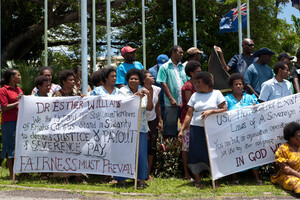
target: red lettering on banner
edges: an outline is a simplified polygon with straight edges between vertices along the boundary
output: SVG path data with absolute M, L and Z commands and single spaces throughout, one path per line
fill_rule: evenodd
M 275 154 L 277 150 L 279 147 L 280 145 L 281 147 L 281 143 L 277 143 L 279 144 L 276 144 L 274 150 L 270 145 L 270 148 L 274 154 Z
M 37 113 L 39 114 L 47 111 L 48 112 L 49 112 L 50 104 L 49 103 L 45 103 L 45 104 L 40 102 L 36 102 L 38 112 Z
M 267 154 L 267 153 L 266 149 L 261 149 L 255 152 L 250 152 L 248 155 L 248 157 L 250 161 L 254 161 L 265 158 Z

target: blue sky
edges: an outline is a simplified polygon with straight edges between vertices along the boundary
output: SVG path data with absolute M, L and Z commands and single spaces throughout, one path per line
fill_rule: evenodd
M 283 12 L 278 15 L 278 18 L 285 19 L 286 19 L 286 20 L 289 24 L 293 24 L 291 18 L 292 15 L 295 15 L 296 17 L 300 17 L 300 11 L 297 9 L 293 7 L 292 8 L 292 3 L 288 3 L 287 5 L 282 7 L 284 9 L 282 10 Z

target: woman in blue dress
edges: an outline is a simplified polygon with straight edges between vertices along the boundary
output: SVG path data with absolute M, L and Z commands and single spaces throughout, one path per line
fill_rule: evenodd
M 244 79 L 243 75 L 242 75 L 238 73 L 233 73 L 228 79 L 228 83 L 232 90 L 232 93 L 227 95 L 225 98 L 227 103 L 228 110 L 232 110 L 237 109 L 248 106 L 258 104 L 258 101 L 255 95 L 251 95 L 244 92 L 245 79 Z M 258 185 L 262 185 L 265 183 L 260 179 L 259 174 L 259 170 L 258 172 L 259 166 L 255 168 L 251 169 L 256 182 Z M 239 182 L 236 175 L 237 174 L 233 174 L 233 184 L 239 185 Z

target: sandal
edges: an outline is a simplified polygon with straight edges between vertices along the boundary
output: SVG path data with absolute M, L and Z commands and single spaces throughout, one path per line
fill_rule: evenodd
M 265 185 L 265 183 L 261 180 L 256 180 L 256 184 L 259 185 Z
M 204 185 L 200 182 L 195 182 L 194 185 L 196 188 L 203 189 L 204 187 Z
M 116 186 L 121 187 L 125 187 L 126 186 L 126 182 L 123 180 L 118 180 L 116 184 Z
M 138 184 L 138 188 L 139 188 L 143 189 L 147 187 L 147 184 L 144 182 L 139 182 Z
M 231 184 L 236 185 L 240 185 L 240 184 L 239 180 L 235 180 L 231 182 L 233 183 Z

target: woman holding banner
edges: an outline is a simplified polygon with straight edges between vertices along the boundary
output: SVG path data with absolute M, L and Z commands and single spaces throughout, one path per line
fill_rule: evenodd
M 138 167 L 138 173 L 137 177 L 139 180 L 138 185 L 142 188 L 146 187 L 145 179 L 146 180 L 148 176 L 147 150 L 147 132 L 149 131 L 148 122 L 146 111 L 151 111 L 153 108 L 152 98 L 151 94 L 148 90 L 143 87 L 139 87 L 139 84 L 143 86 L 144 80 L 144 76 L 142 71 L 134 68 L 128 71 L 125 78 L 129 85 L 123 87 L 120 89 L 121 95 L 128 96 L 135 95 L 139 95 L 142 99 L 141 105 L 140 126 L 139 148 Z M 120 186 L 125 186 L 125 178 L 119 177 L 114 177 L 118 182 L 117 184 Z
M 119 89 L 115 87 L 116 79 L 116 68 L 112 66 L 110 66 L 108 67 L 102 68 L 101 71 L 100 79 L 103 84 L 103 85 L 97 87 L 91 92 L 91 96 L 95 96 L 98 95 L 103 96 L 118 95 L 120 91 Z
M 237 73 L 233 73 L 228 79 L 228 84 L 230 87 L 232 91 L 232 93 L 227 95 L 225 98 L 227 103 L 228 109 L 228 110 L 232 110 L 237 109 L 248 106 L 257 104 L 259 103 L 255 95 L 254 94 L 252 95 L 248 94 L 243 91 L 245 83 L 245 79 L 242 74 Z M 262 185 L 265 183 L 260 179 L 259 174 L 259 167 L 254 167 L 256 168 L 251 169 L 257 185 Z M 238 185 L 239 185 L 239 181 L 236 174 L 233 174 L 233 184 Z
M 196 91 L 191 97 L 188 103 L 189 108 L 183 124 L 179 132 L 178 139 L 182 142 L 183 131 L 190 126 L 190 141 L 188 159 L 188 165 L 192 172 L 195 176 L 195 187 L 199 188 L 203 188 L 201 181 L 200 172 L 204 170 L 209 170 L 209 160 L 204 128 L 204 121 L 209 115 L 222 112 L 227 111 L 227 108 L 224 96 L 222 94 L 219 90 L 214 90 L 213 87 L 214 82 L 213 77 L 210 73 L 206 72 L 198 72 L 196 75 Z
M 71 96 L 81 96 L 81 94 L 77 92 L 79 91 L 74 90 L 75 82 L 75 75 L 73 71 L 71 70 L 63 70 L 60 74 L 59 78 L 60 82 L 62 88 L 59 90 L 53 93 L 53 97 Z
M 156 154 L 157 149 L 157 145 L 158 131 L 163 131 L 160 103 L 159 104 L 160 94 L 161 88 L 157 86 L 153 85 L 155 81 L 151 73 L 147 70 L 142 70 L 144 74 L 144 86 L 149 92 L 152 97 L 153 108 L 151 111 L 147 111 L 147 116 L 149 129 L 148 134 L 148 141 L 147 145 L 148 153 L 147 159 L 148 157 L 148 180 L 153 180 L 153 177 L 150 175 L 154 157 Z
M 17 121 L 18 109 L 18 102 L 24 92 L 17 86 L 21 81 L 21 76 L 18 70 L 10 68 L 5 71 L 3 75 L 3 79 L 1 80 L 1 84 L 2 88 L 0 90 L 0 102 L 2 110 L 1 129 L 2 127 L 2 143 L 3 145 L 1 155 L 2 158 L 7 158 L 7 163 L 9 170 L 11 180 L 13 177 L 14 153 L 15 149 L 16 123 Z
M 276 175 L 271 177 L 271 181 L 272 183 L 281 185 L 284 189 L 288 190 L 293 191 L 298 194 L 300 194 L 300 124 L 295 122 L 291 122 L 284 127 L 283 134 L 284 138 L 287 142 L 280 146 L 276 152 L 275 157 L 276 163 L 280 168 Z
M 52 97 L 59 97 L 78 96 L 84 96 L 79 93 L 81 92 L 74 89 L 75 83 L 75 73 L 71 70 L 62 70 L 64 71 L 60 72 L 59 78 L 61 86 L 61 89 L 57 91 L 52 94 Z M 87 182 L 83 179 L 82 174 L 78 173 L 53 173 L 53 176 L 51 177 L 59 177 L 63 178 L 63 181 L 67 183 L 69 182 L 69 178 L 74 177 L 75 177 L 75 181 L 78 182 L 86 183 Z

